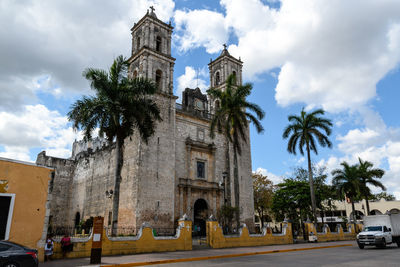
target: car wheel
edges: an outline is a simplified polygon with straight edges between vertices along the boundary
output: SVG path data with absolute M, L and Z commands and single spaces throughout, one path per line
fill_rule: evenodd
M 384 248 L 386 247 L 386 242 L 385 238 L 382 239 L 382 243 L 381 247 Z
M 9 262 L 11 263 L 6 263 L 6 264 L 2 266 L 6 267 L 18 267 L 20 266 L 16 263 Z
M 364 244 L 362 244 L 358 243 L 358 246 L 360 249 L 364 249 Z

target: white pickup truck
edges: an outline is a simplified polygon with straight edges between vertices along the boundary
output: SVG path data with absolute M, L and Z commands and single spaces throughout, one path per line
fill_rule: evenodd
M 389 215 L 372 215 L 363 217 L 363 221 L 364 227 L 363 231 L 357 235 L 357 243 L 360 249 L 362 249 L 366 246 L 386 247 L 387 244 L 396 243 L 399 248 L 400 246 L 400 214 L 391 214 Z

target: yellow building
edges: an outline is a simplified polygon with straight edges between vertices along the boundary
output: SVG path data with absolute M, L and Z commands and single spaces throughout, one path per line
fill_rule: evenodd
M 50 182 L 52 177 L 53 169 L 45 167 L 41 167 L 31 163 L 18 161 L 4 158 L 0 158 L 0 240 L 9 240 L 32 248 L 36 248 L 39 252 L 39 260 L 43 260 L 43 252 L 47 231 L 49 213 L 48 204 L 49 199 L 48 195 Z

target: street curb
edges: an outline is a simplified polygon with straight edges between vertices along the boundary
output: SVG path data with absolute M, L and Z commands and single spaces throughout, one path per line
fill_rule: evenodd
M 279 250 L 264 251 L 256 252 L 242 253 L 211 256 L 198 257 L 188 258 L 176 259 L 172 259 L 152 261 L 143 262 L 129 263 L 119 264 L 105 265 L 101 265 L 101 267 L 121 267 L 142 266 L 159 264 L 176 263 L 182 262 L 199 261 L 226 258 L 241 257 L 245 256 L 260 255 L 278 253 L 298 251 L 311 250 L 340 247 L 353 246 L 352 244 L 343 244 L 341 245 L 323 246 L 304 248 L 285 249 Z

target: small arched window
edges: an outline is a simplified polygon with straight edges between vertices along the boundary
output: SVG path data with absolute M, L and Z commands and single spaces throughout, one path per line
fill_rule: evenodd
M 218 72 L 216 72 L 215 77 L 215 84 L 217 87 L 220 83 L 220 73 Z
M 160 36 L 157 36 L 156 39 L 156 51 L 161 52 L 161 48 L 162 40 Z
M 157 70 L 156 73 L 156 85 L 159 90 L 161 90 L 162 82 L 161 83 L 162 79 L 162 72 L 161 70 Z
M 78 212 L 76 212 L 75 219 L 75 226 L 78 226 L 80 222 L 80 213 Z
M 232 74 L 234 77 L 234 83 L 236 86 L 237 82 L 237 78 L 236 71 L 233 71 Z
M 140 37 L 137 37 L 136 44 L 137 48 L 137 52 L 140 48 Z
M 133 73 L 133 77 L 134 79 L 137 78 L 138 74 L 137 70 L 136 69 Z
M 215 103 L 215 110 L 218 110 L 220 108 L 220 104 L 219 100 L 216 100 Z

